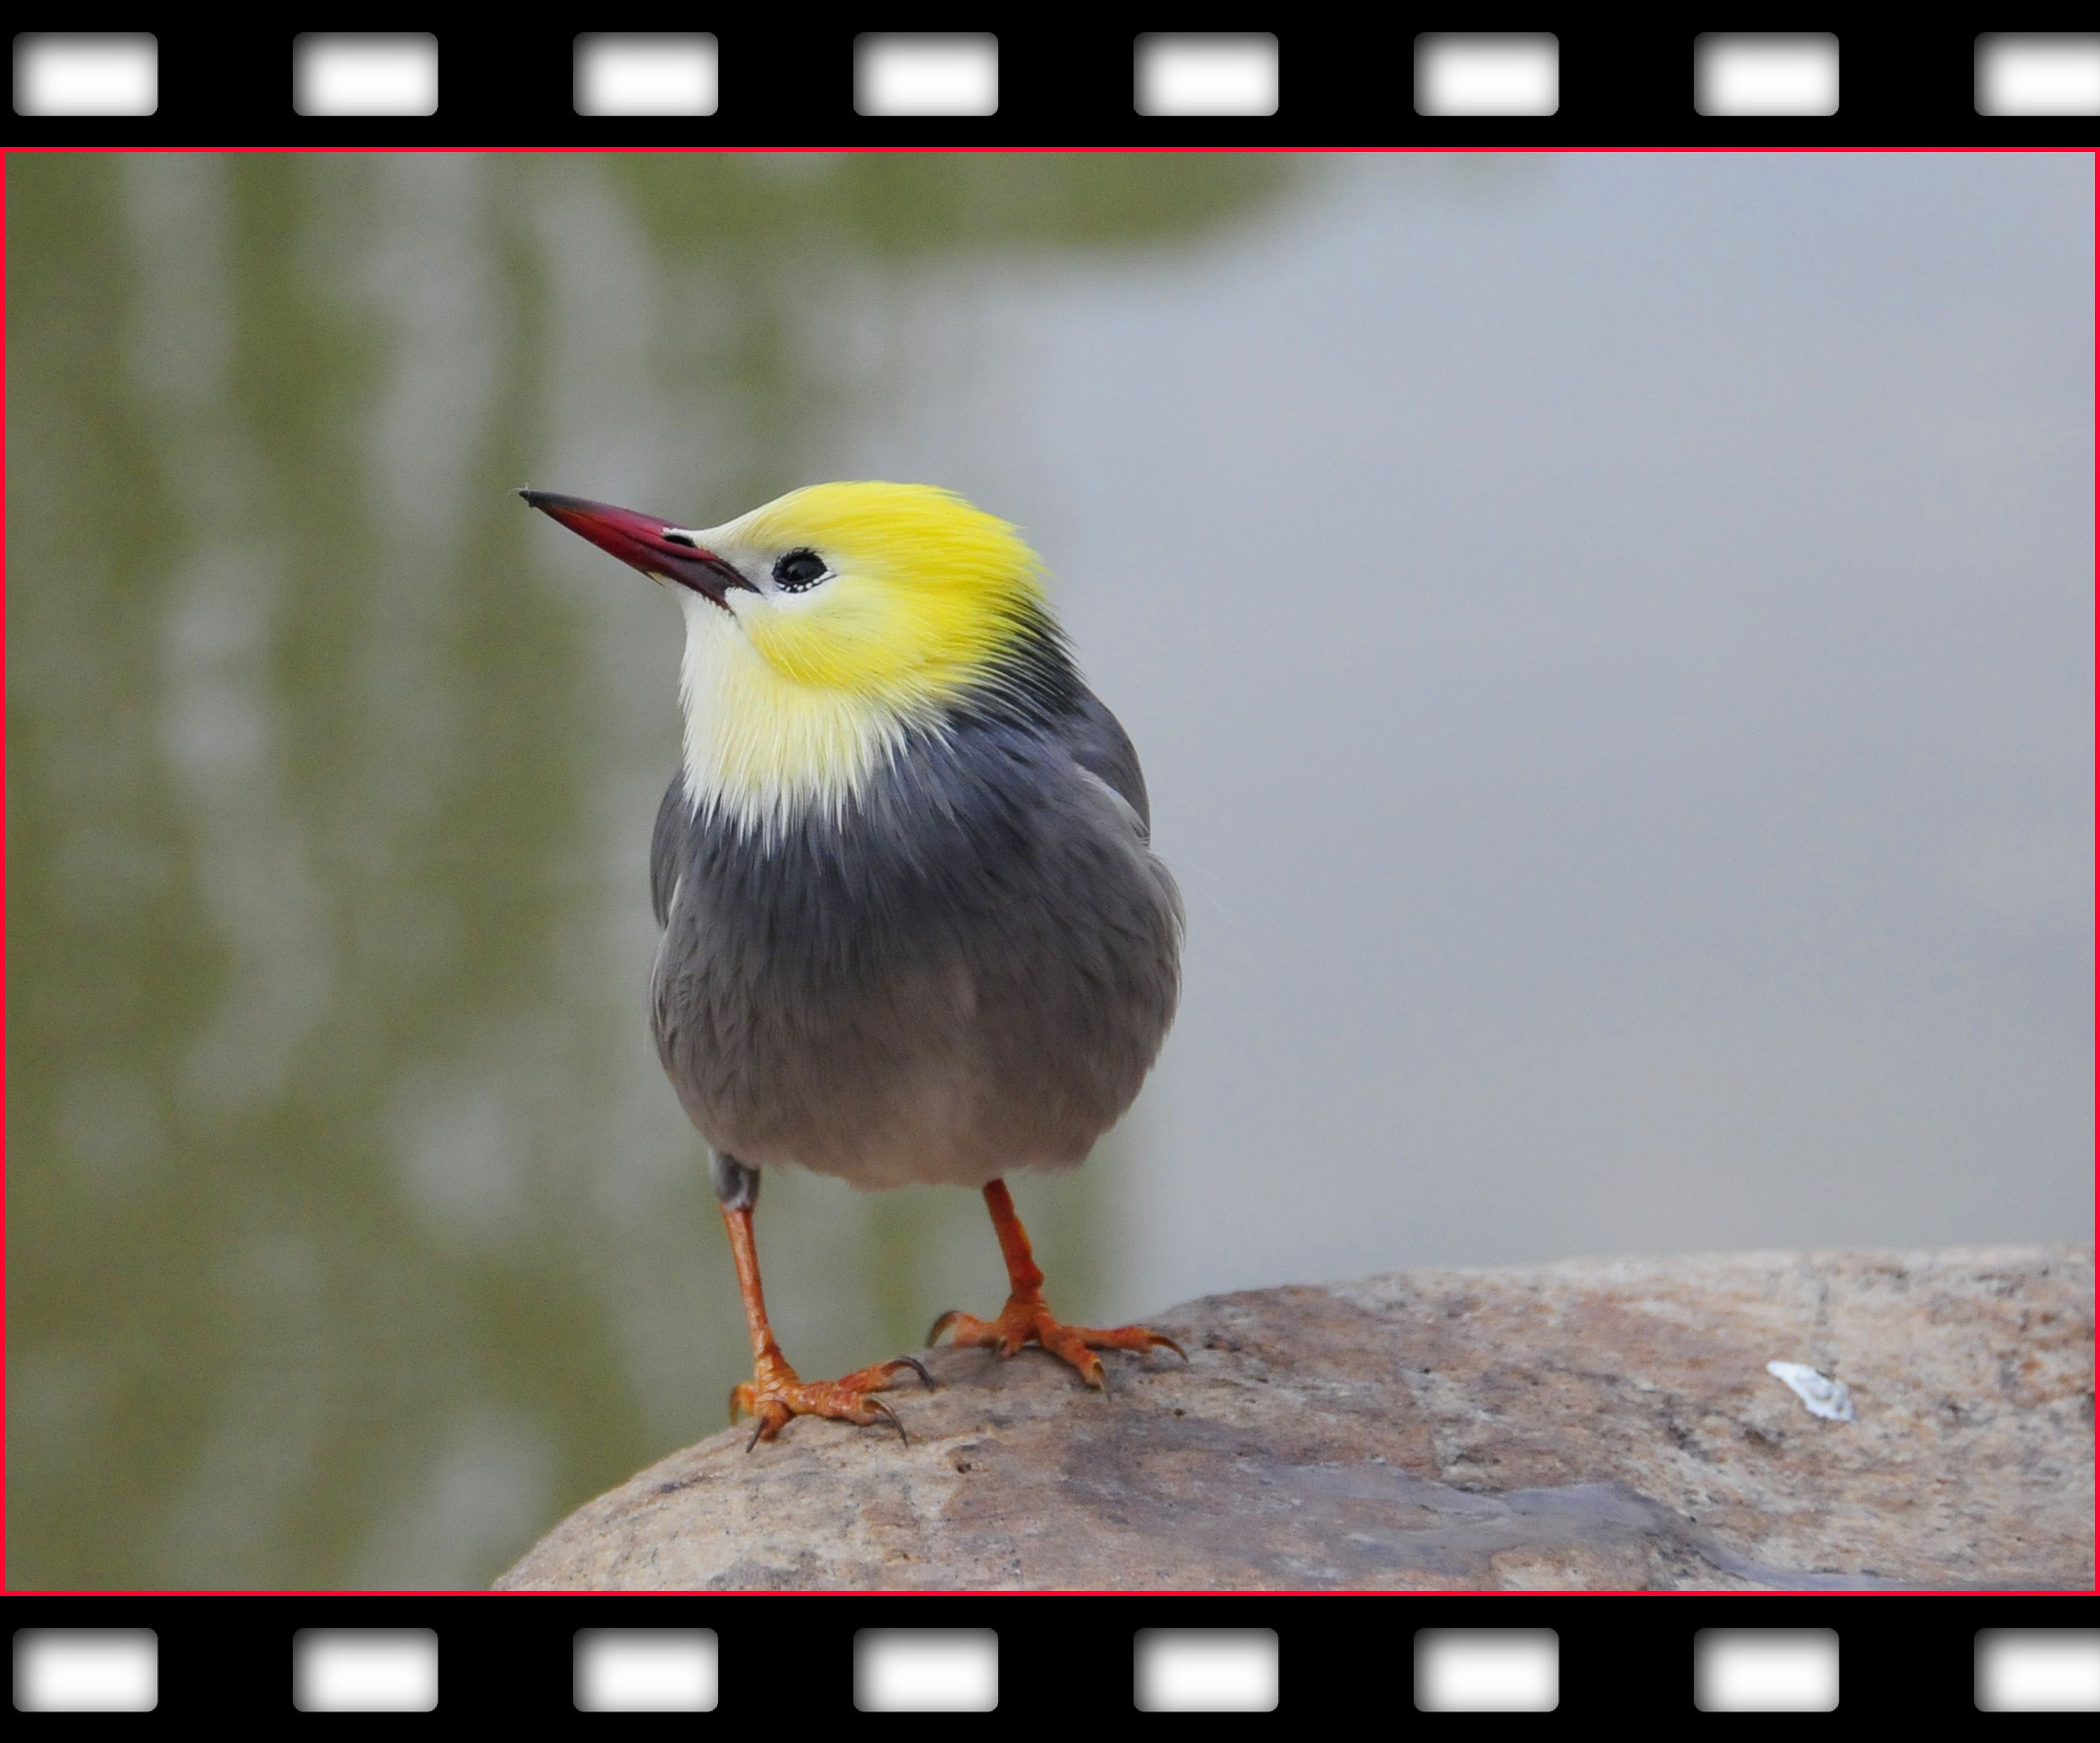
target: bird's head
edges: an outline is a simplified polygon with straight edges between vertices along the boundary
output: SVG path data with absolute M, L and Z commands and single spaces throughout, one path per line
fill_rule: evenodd
M 943 488 L 863 480 L 801 488 L 718 527 L 695 529 L 604 504 L 527 490 L 525 501 L 628 563 L 677 589 L 688 622 L 684 671 L 688 782 L 696 798 L 770 814 L 811 796 L 837 799 L 854 789 L 882 753 L 893 752 L 913 726 L 936 726 L 945 712 L 977 699 L 1028 699 L 1029 688 L 1069 668 L 1043 594 L 1040 561 L 1013 527 Z

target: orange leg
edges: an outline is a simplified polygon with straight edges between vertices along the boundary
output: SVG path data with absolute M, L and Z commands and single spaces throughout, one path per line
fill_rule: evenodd
M 987 1322 L 955 1310 L 942 1314 L 929 1330 L 929 1344 L 938 1342 L 944 1331 L 952 1331 L 952 1343 L 958 1347 L 995 1346 L 1002 1358 L 1011 1358 L 1025 1344 L 1034 1343 L 1074 1367 L 1088 1385 L 1106 1390 L 1106 1374 L 1094 1350 L 1110 1348 L 1140 1352 L 1161 1346 L 1188 1360 L 1180 1345 L 1162 1334 L 1137 1326 L 1103 1330 L 1063 1324 L 1051 1315 L 1042 1295 L 1043 1275 L 1003 1180 L 995 1180 L 982 1189 L 1009 1273 L 1011 1293 L 999 1318 Z
M 734 1388 L 729 1401 L 732 1422 L 748 1413 L 757 1420 L 746 1452 L 762 1440 L 771 1440 L 795 1415 L 812 1414 L 866 1426 L 886 1419 L 909 1443 L 902 1424 L 886 1404 L 867 1395 L 887 1388 L 902 1368 L 915 1370 L 930 1391 L 933 1383 L 925 1368 L 912 1357 L 902 1357 L 854 1372 L 833 1382 L 804 1383 L 786 1361 L 773 1336 L 765 1306 L 752 1230 L 752 1207 L 748 1202 L 737 1207 L 722 1206 L 753 1348 L 754 1379 Z

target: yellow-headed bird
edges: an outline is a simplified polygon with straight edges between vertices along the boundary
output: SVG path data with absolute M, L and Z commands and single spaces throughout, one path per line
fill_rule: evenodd
M 942 488 L 857 481 L 801 488 L 715 528 L 690 529 L 604 504 L 527 490 L 527 503 L 674 590 L 685 613 L 683 761 L 658 811 L 650 864 L 654 907 L 663 934 L 652 977 L 653 1028 L 664 1069 L 707 1145 L 749 1324 L 755 1372 L 732 1396 L 732 1412 L 755 1416 L 754 1446 L 800 1414 L 897 1422 L 875 1393 L 917 1361 L 902 1357 L 826 1383 L 801 1380 L 770 1333 L 751 1227 L 761 1167 L 792 1163 L 870 1188 L 937 1181 L 982 1188 L 1008 1265 L 1012 1293 L 996 1320 L 946 1313 L 929 1335 L 1012 1353 L 1032 1341 L 1104 1386 L 1099 1350 L 1180 1347 L 1148 1328 L 1087 1329 L 1055 1320 L 1003 1176 L 1013 1168 L 1074 1166 L 1129 1106 L 1161 1048 L 1178 999 L 1181 906 L 1172 878 L 1149 849 L 1149 808 L 1136 756 L 1120 724 L 1082 682 L 1043 592 L 1040 562 L 1012 527 Z

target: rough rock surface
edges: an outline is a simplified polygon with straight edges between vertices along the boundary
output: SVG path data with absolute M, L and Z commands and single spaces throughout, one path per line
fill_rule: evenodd
M 1032 1349 L 1004 1364 L 984 1351 L 936 1351 L 926 1358 L 942 1389 L 892 1394 L 912 1437 L 804 1419 L 747 1457 L 743 1432 L 727 1432 L 668 1458 L 572 1515 L 501 1579 L 501 1589 L 1755 1588 L 2091 1588 L 2093 1583 L 2093 1273 L 2090 1250 L 2017 1248 L 1904 1253 L 1754 1254 L 1395 1274 L 1331 1287 L 1288 1287 L 1202 1300 L 1151 1321 L 1185 1344 L 1192 1361 L 1110 1355 L 1112 1397 L 1084 1392 L 1070 1372 Z M 1850 1388 L 1855 1420 L 1821 1420 L 1765 1367 L 1773 1358 L 1811 1364 Z

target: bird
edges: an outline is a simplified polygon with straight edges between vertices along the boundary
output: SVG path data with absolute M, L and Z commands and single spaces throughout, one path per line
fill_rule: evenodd
M 527 504 L 667 588 L 682 609 L 682 757 L 655 817 L 649 888 L 660 938 L 650 979 L 651 1025 L 663 1070 L 703 1141 L 736 1271 L 752 1352 L 752 1376 L 730 1392 L 731 1420 L 753 1419 L 747 1453 L 802 1415 L 906 1429 L 880 1393 L 911 1372 L 932 1389 L 924 1363 L 904 1355 L 825 1382 L 803 1379 L 779 1349 L 765 1308 L 752 1222 L 763 1169 L 794 1165 L 871 1190 L 929 1182 L 981 1190 L 1008 1270 L 1009 1295 L 995 1317 L 944 1313 L 927 1339 L 1012 1356 L 1031 1344 L 1068 1364 L 1089 1388 L 1108 1388 L 1100 1351 L 1186 1352 L 1157 1330 L 1072 1325 L 1056 1318 L 1005 1176 L 1076 1166 L 1132 1104 L 1161 1051 L 1180 1000 L 1184 910 L 1174 877 L 1152 849 L 1149 798 L 1130 736 L 1085 683 L 1048 597 L 1045 566 L 1016 527 L 939 486 L 863 480 L 805 485 L 714 527 L 693 527 L 589 499 L 523 489 Z

